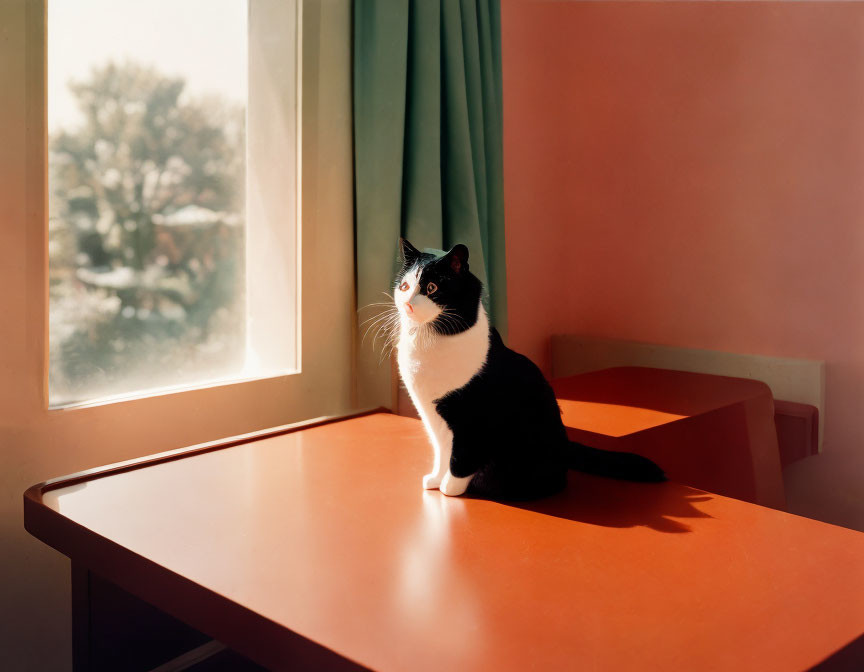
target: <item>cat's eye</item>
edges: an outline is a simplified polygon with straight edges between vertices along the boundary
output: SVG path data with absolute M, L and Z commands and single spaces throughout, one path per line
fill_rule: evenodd
M 426 290 L 429 295 L 433 294 L 438 288 L 436 284 L 432 282 L 429 282 L 427 286 Z
M 400 284 L 399 289 L 401 291 L 406 291 L 410 288 L 407 282 L 404 281 Z

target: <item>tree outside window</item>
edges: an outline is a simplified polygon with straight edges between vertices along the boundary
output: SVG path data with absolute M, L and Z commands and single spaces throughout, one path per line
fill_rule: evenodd
M 192 97 L 183 78 L 167 76 L 154 69 L 128 61 L 107 63 L 92 70 L 89 77 L 69 83 L 84 122 L 51 134 L 49 159 L 50 353 L 49 387 L 53 405 L 140 389 L 222 377 L 242 369 L 245 352 L 244 253 L 245 109 L 219 96 Z

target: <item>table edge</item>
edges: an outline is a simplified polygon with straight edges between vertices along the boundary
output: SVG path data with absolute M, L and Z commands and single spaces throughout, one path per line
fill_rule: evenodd
M 30 486 L 24 493 L 24 498 L 42 505 L 42 495 L 47 492 L 103 477 L 227 448 L 329 424 L 380 413 L 393 414 L 391 410 L 384 407 L 376 407 L 363 409 L 345 414 L 319 417 L 223 438 L 109 464 L 50 479 Z
M 312 428 L 380 413 L 393 414 L 389 409 L 380 407 L 334 416 L 326 416 L 234 436 L 107 465 L 48 480 L 31 486 L 23 494 L 24 527 L 28 533 L 74 561 L 149 603 L 211 636 L 251 659 L 271 669 L 281 669 L 299 663 L 304 669 L 367 670 L 365 666 L 291 630 L 250 609 L 223 596 L 73 521 L 44 503 L 42 495 L 48 491 L 103 477 Z M 252 637 L 237 635 L 244 632 L 257 633 Z M 238 622 L 250 626 L 237 628 Z

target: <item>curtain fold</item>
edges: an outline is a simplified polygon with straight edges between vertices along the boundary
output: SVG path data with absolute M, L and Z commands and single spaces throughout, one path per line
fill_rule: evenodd
M 383 292 L 389 292 L 397 260 L 397 239 L 402 234 L 418 247 L 445 249 L 462 242 L 470 248 L 470 267 L 488 289 L 484 301 L 493 323 L 506 339 L 507 316 L 503 197 L 502 96 L 500 42 L 500 8 L 498 0 L 354 0 L 354 103 L 357 308 L 383 300 Z M 359 353 L 359 375 L 373 375 L 377 365 L 367 353 Z

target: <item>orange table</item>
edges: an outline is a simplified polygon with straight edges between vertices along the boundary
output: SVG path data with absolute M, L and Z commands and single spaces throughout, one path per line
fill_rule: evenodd
M 26 529 L 67 556 L 270 669 L 481 670 L 659 670 L 802 671 L 828 658 L 827 666 L 862 660 L 854 642 L 864 629 L 864 534 L 674 484 L 628 484 L 573 473 L 567 492 L 529 506 L 447 497 L 419 487 L 432 459 L 420 421 L 379 413 L 137 461 L 34 486 L 25 495 Z
M 642 367 L 619 367 L 558 379 L 552 382 L 571 439 L 596 448 L 633 452 L 649 457 L 663 467 L 670 479 L 703 489 L 781 510 L 786 509 L 771 390 L 766 384 L 754 380 Z

